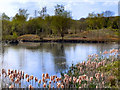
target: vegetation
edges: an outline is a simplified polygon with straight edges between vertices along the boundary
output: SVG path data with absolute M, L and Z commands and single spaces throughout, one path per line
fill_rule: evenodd
M 71 88 L 75 87 L 76 88 L 120 88 L 119 83 L 120 85 L 119 67 L 119 63 L 120 65 L 119 58 L 120 55 L 116 53 L 119 53 L 119 51 L 114 49 L 109 51 L 104 51 L 103 53 L 99 52 L 101 53 L 99 57 L 97 54 L 90 55 L 87 57 L 89 57 L 87 62 L 83 61 L 82 63 L 79 63 L 75 65 L 72 65 L 68 71 L 64 73 L 62 73 L 62 77 L 64 82 L 65 82 L 66 87 Z
M 117 81 L 119 86 L 120 84 L 119 80 L 120 82 L 119 69 L 120 61 L 119 60 L 114 62 L 113 62 L 104 66 L 98 68 L 99 71 L 105 73 L 108 77 L 107 82 L 107 86 L 108 84 L 110 88 L 111 85 L 113 88 L 117 87 L 117 83 L 116 85 Z
M 19 37 L 18 36 L 18 40 L 24 40 L 28 41 L 33 40 L 37 41 L 40 40 L 40 37 L 37 35 L 25 34 L 27 35 L 23 35 Z
M 29 17 L 28 11 L 24 9 L 19 9 L 18 13 L 13 17 L 11 18 L 4 13 L 2 14 L 3 30 L 3 40 L 16 39 L 20 36 L 23 35 L 28 34 L 32 34 L 37 35 L 42 38 L 51 38 L 62 37 L 62 39 L 66 36 L 72 36 L 77 35 L 80 37 L 82 33 L 83 35 L 85 31 L 89 31 L 90 32 L 96 30 L 99 32 L 104 33 L 102 32 L 104 29 L 108 29 L 108 32 L 112 32 L 114 33 L 111 37 L 107 32 L 105 36 L 110 36 L 109 38 L 112 37 L 117 36 L 118 38 L 119 21 L 120 17 L 118 16 L 114 17 L 113 14 L 114 13 L 110 11 L 106 11 L 101 13 L 89 13 L 88 17 L 84 18 L 79 19 L 81 20 L 76 20 L 72 19 L 71 12 L 69 12 L 65 10 L 63 5 L 56 5 L 54 10 L 55 14 L 52 16 L 50 16 L 47 12 L 47 7 L 44 7 L 38 12 L 40 16 L 36 17 Z M 82 37 L 86 37 L 86 33 L 85 35 Z M 92 33 L 91 36 L 93 36 Z M 99 36 L 102 37 L 104 36 Z

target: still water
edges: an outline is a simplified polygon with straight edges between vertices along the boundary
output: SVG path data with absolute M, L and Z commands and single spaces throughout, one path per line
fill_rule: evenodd
M 118 44 L 98 44 L 92 44 L 84 43 L 86 44 L 78 43 L 30 43 L 26 42 L 28 43 L 21 43 L 17 45 L 5 45 L 3 48 L 2 60 L 0 61 L 0 65 L 2 68 L 9 69 L 17 69 L 22 70 L 26 73 L 30 75 L 33 75 L 39 77 L 37 78 L 41 78 L 41 74 L 44 73 L 48 73 L 51 75 L 56 75 L 60 76 L 60 72 L 62 71 L 66 71 L 68 67 L 69 67 L 73 64 L 71 63 L 75 64 L 79 62 L 86 61 L 88 57 L 88 55 L 95 54 L 95 53 L 98 54 L 100 53 L 100 50 L 102 52 L 106 50 L 109 50 L 114 48 L 118 48 Z

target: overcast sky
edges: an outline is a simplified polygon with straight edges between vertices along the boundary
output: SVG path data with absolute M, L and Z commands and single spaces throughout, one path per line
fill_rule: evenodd
M 0 13 L 1 13 L 5 12 L 9 17 L 13 17 L 18 12 L 19 8 L 26 9 L 27 9 L 29 14 L 33 17 L 34 15 L 35 10 L 41 10 L 42 7 L 46 6 L 47 8 L 47 13 L 51 15 L 54 15 L 54 6 L 58 4 L 62 4 L 64 5 L 66 10 L 72 12 L 72 18 L 75 19 L 79 19 L 83 17 L 87 17 L 89 15 L 87 14 L 93 12 L 97 13 L 101 13 L 103 11 L 109 10 L 114 12 L 116 17 L 117 15 L 118 17 L 118 1 L 120 0 L 0 0 Z

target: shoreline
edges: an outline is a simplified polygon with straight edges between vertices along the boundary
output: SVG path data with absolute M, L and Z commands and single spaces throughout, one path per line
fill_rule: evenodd
M 44 42 L 42 43 L 46 42 L 50 42 L 51 44 L 51 42 L 64 43 L 109 43 L 113 42 L 118 43 L 119 39 L 114 38 L 116 39 L 96 39 L 98 38 L 94 39 L 82 38 L 68 38 L 62 39 L 48 38 L 42 38 L 44 39 L 36 40 L 4 40 L 3 42 L 11 44 L 17 44 L 21 42 L 31 42 L 35 43 L 33 42 L 37 43 Z

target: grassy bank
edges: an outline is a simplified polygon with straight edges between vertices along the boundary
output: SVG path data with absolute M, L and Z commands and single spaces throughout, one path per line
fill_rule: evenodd
M 38 36 L 40 35 L 29 34 L 18 36 L 17 35 L 15 32 L 13 35 L 5 36 L 3 36 L 3 39 L 4 41 L 9 40 L 19 40 L 26 41 L 30 42 L 28 41 L 32 41 L 35 42 L 33 41 L 44 42 L 62 42 L 60 41 L 69 42 L 96 42 L 94 43 L 103 42 L 117 42 L 119 41 L 119 37 L 118 30 L 108 29 L 102 29 L 98 30 L 93 30 L 83 31 L 79 33 L 75 34 L 69 33 L 70 34 L 65 34 L 63 39 L 58 35 L 54 35 L 44 36 L 42 35 Z
M 116 30 L 114 29 L 101 29 L 97 30 L 89 30 L 80 32 L 76 34 L 65 34 L 64 39 L 64 40 L 68 41 L 66 40 L 71 40 L 75 41 L 73 40 L 87 41 L 105 41 L 110 42 L 108 41 L 112 42 L 111 41 L 115 42 L 113 41 L 117 42 L 119 40 L 118 37 L 119 39 L 119 34 L 117 28 Z M 49 37 L 45 37 L 44 40 L 58 40 L 62 39 L 62 38 L 58 36 L 54 37 L 53 36 Z
M 117 42 L 119 41 L 119 37 L 118 30 L 106 29 L 102 29 L 98 30 L 93 30 L 83 31 L 78 34 L 65 34 L 63 39 L 58 35 L 43 36 L 33 35 L 31 34 L 19 36 L 17 39 L 19 40 L 30 41 L 37 41 L 48 42 L 52 42 L 50 41 L 55 42 L 62 42 L 60 41 L 69 42 L 96 42 L 94 43 L 103 42 Z

